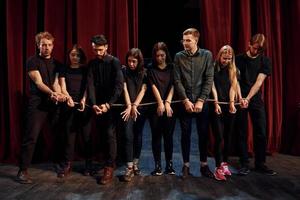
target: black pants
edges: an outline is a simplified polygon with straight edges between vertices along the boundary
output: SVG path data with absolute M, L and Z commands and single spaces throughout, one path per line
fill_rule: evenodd
M 143 131 L 145 123 L 147 119 L 151 114 L 152 110 L 153 110 L 151 106 L 147 107 L 143 107 L 139 108 L 140 115 L 138 116 L 136 121 L 133 125 L 133 131 L 134 135 L 133 144 L 133 158 L 135 159 L 139 159 L 140 157 L 142 147 L 142 143 Z
M 91 133 L 91 124 L 92 112 L 93 111 L 88 108 L 86 108 L 84 112 L 82 112 L 78 111 L 76 107 L 74 108 L 70 108 L 66 104 L 62 110 L 62 114 L 61 120 L 65 123 L 64 127 L 65 141 L 63 157 L 63 162 L 68 162 L 73 160 L 74 154 L 74 150 L 76 139 L 76 135 L 77 133 L 81 133 L 83 134 L 84 144 L 84 156 L 86 160 L 91 160 L 92 156 L 92 145 L 90 131 Z
M 198 142 L 200 154 L 200 161 L 202 162 L 206 162 L 207 160 L 207 156 L 208 152 L 207 148 L 208 142 L 208 130 L 209 116 L 208 107 L 207 103 L 204 103 L 203 107 L 202 112 L 198 113 L 190 113 L 186 112 L 184 107 L 182 104 L 179 111 L 179 117 L 181 128 L 181 146 L 182 150 L 183 162 L 189 162 L 190 148 L 191 142 L 192 120 L 194 117 L 196 120 L 197 131 L 198 137 Z
M 221 164 L 221 162 L 226 162 L 228 161 L 229 151 L 230 151 L 232 138 L 234 131 L 235 114 L 233 114 L 229 113 L 228 106 L 226 105 L 221 105 L 222 113 L 223 114 L 216 114 L 212 108 L 210 112 L 213 112 L 212 117 L 212 128 L 215 140 L 215 146 L 214 144 L 215 154 L 216 167 L 219 167 Z M 223 147 L 222 142 L 224 145 L 224 149 Z M 223 139 L 224 139 L 224 143 L 223 143 Z
M 151 118 L 151 122 L 152 140 L 152 150 L 154 158 L 155 163 L 161 164 L 161 149 L 162 149 L 161 145 L 162 137 L 164 140 L 164 147 L 166 163 L 172 160 L 173 148 L 173 134 L 175 126 L 176 121 L 176 117 L 167 117 L 165 113 L 163 116 L 159 116 L 155 113 L 154 113 Z
M 108 111 L 108 112 L 98 116 L 96 116 L 96 124 L 97 132 L 103 136 L 104 142 L 103 141 L 104 149 L 104 158 L 106 162 L 106 164 L 105 165 L 109 167 L 113 167 L 115 163 L 117 154 L 117 144 L 116 129 L 117 119 L 115 119 L 114 112 L 113 110 Z
M 247 165 L 249 161 L 248 160 L 248 140 L 247 142 L 248 136 L 248 113 L 249 113 L 252 121 L 253 127 L 253 138 L 255 158 L 255 165 L 260 165 L 265 163 L 266 157 L 266 116 L 264 104 L 260 99 L 255 101 L 251 101 L 247 109 L 240 109 L 238 113 L 238 123 L 239 131 L 238 129 L 239 137 L 240 159 L 241 165 Z
M 52 131 L 53 131 L 57 128 L 56 126 L 58 121 L 59 109 L 54 103 L 47 99 L 36 95 L 31 95 L 29 98 L 26 116 L 26 120 L 25 131 L 22 142 L 21 151 L 21 156 L 19 166 L 21 170 L 26 170 L 30 166 L 32 159 L 36 143 L 39 135 L 45 123 L 50 119 Z

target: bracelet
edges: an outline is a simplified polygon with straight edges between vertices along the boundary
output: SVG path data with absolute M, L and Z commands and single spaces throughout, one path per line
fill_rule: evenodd
M 137 104 L 133 103 L 130 105 L 135 106 L 137 107 Z
M 171 101 L 165 100 L 165 103 L 167 103 L 171 104 Z
M 198 98 L 197 101 L 204 102 L 204 100 L 200 98 Z
M 110 105 L 107 103 L 105 103 L 106 108 L 109 110 L 110 109 Z
M 183 104 L 185 104 L 190 100 L 187 98 L 183 100 Z

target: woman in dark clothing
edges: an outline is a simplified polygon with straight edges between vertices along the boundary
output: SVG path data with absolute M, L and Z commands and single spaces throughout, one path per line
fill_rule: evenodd
M 124 176 L 124 180 L 128 182 L 135 176 L 133 175 L 139 175 L 140 171 L 138 165 L 138 161 L 140 156 L 142 144 L 142 137 L 143 127 L 145 123 L 146 118 L 144 109 L 138 106 L 144 98 L 147 88 L 146 70 L 144 68 L 144 63 L 143 56 L 139 48 L 133 48 L 128 51 L 126 58 L 126 62 L 127 66 L 123 69 L 124 81 L 124 96 L 125 100 L 126 108 L 121 114 L 124 121 L 125 131 L 125 151 L 127 166 Z
M 62 178 L 68 175 L 71 170 L 71 162 L 73 159 L 75 142 L 76 138 L 76 133 L 80 131 L 83 133 L 85 145 L 85 150 L 86 168 L 83 175 L 89 175 L 91 168 L 91 142 L 90 137 L 91 125 L 90 121 L 91 117 L 91 110 L 85 108 L 86 99 L 87 69 L 85 65 L 86 61 L 86 57 L 82 49 L 78 46 L 74 45 L 72 49 L 69 51 L 67 59 L 67 66 L 60 76 L 59 81 L 62 89 L 62 93 L 68 97 L 66 105 L 64 105 L 62 116 L 62 119 L 65 123 L 64 132 L 65 130 L 65 143 L 62 162 L 60 164 L 61 170 L 58 171 L 58 177 Z
M 173 168 L 172 160 L 173 148 L 173 134 L 176 120 L 173 114 L 173 110 L 171 106 L 171 102 L 173 97 L 174 92 L 173 79 L 172 77 L 173 67 L 167 46 L 164 42 L 159 42 L 154 45 L 152 53 L 152 63 L 150 68 L 149 66 L 148 76 L 149 82 L 152 88 L 153 93 L 155 98 L 157 102 L 157 111 L 153 113 L 151 118 L 152 140 L 152 148 L 155 164 L 155 168 L 151 175 L 158 176 L 162 175 L 161 162 L 161 144 L 162 136 L 164 139 L 164 146 L 166 163 L 165 172 L 167 174 L 174 175 L 175 171 Z
M 228 157 L 228 153 L 230 146 L 231 135 L 233 134 L 234 125 L 234 121 L 236 110 L 234 102 L 237 94 L 237 71 L 235 63 L 234 53 L 233 49 L 228 45 L 224 45 L 219 51 L 215 64 L 214 77 L 214 81 L 212 89 L 212 95 L 215 101 L 214 104 L 214 110 L 212 127 L 215 138 L 215 152 L 216 168 L 214 174 L 215 180 L 226 180 L 225 174 L 230 177 L 231 173 L 228 167 L 227 161 Z M 229 105 L 219 104 L 219 102 L 229 102 Z M 222 143 L 224 137 L 224 148 L 222 151 Z

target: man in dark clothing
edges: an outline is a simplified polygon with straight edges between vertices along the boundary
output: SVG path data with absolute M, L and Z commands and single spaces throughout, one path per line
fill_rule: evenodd
M 32 183 L 32 179 L 29 175 L 27 170 L 31 162 L 35 146 L 38 136 L 46 121 L 48 116 L 56 117 L 56 111 L 57 107 L 56 105 L 58 101 L 65 101 L 66 97 L 61 93 L 61 89 L 58 83 L 58 75 L 60 64 L 52 58 L 51 54 L 52 54 L 54 38 L 49 32 L 41 32 L 35 36 L 37 46 L 40 53 L 29 58 L 26 63 L 26 68 L 30 81 L 30 93 L 27 110 L 26 119 L 26 127 L 21 149 L 21 156 L 18 175 L 16 180 L 21 183 L 26 184 Z
M 177 53 L 174 60 L 174 87 L 180 100 L 183 100 L 182 111 L 180 117 L 179 116 L 181 127 L 181 143 L 183 160 L 184 164 L 182 170 L 182 176 L 185 178 L 190 175 L 189 164 L 190 145 L 192 118 L 196 118 L 197 131 L 199 139 L 199 146 L 201 166 L 201 175 L 208 177 L 213 178 L 213 174 L 209 169 L 207 162 L 208 125 L 208 106 L 205 102 L 210 93 L 213 82 L 213 77 L 214 73 L 212 59 L 212 55 L 210 51 L 204 49 L 200 49 L 197 44 L 198 44 L 200 34 L 198 30 L 194 28 L 189 28 L 183 32 L 183 38 L 182 42 L 184 47 L 184 50 Z
M 250 172 L 248 164 L 247 137 L 248 113 L 249 111 L 253 124 L 253 129 L 255 160 L 255 170 L 268 175 L 274 175 L 277 173 L 265 166 L 266 156 L 266 147 L 267 143 L 266 138 L 266 116 L 264 104 L 262 100 L 261 90 L 260 89 L 264 81 L 271 73 L 271 64 L 269 58 L 262 55 L 266 45 L 264 34 L 256 34 L 251 38 L 247 52 L 236 57 L 236 65 L 240 72 L 240 92 L 239 96 L 242 108 L 239 113 L 239 124 L 240 150 L 241 154 L 240 156 L 241 168 L 239 171 L 239 175 L 246 175 Z
M 123 75 L 121 69 L 121 65 L 119 59 L 107 53 L 108 45 L 106 38 L 102 35 L 97 35 L 92 37 L 91 41 L 93 50 L 96 58 L 90 61 L 88 65 L 88 76 L 87 80 L 88 84 L 88 93 L 92 107 L 97 116 L 97 130 L 102 132 L 104 135 L 106 143 L 105 146 L 107 149 L 106 162 L 104 170 L 104 174 L 100 181 L 101 184 L 106 184 L 112 181 L 115 162 L 117 152 L 116 131 L 116 120 L 111 109 L 111 105 L 117 101 L 122 92 L 123 88 Z

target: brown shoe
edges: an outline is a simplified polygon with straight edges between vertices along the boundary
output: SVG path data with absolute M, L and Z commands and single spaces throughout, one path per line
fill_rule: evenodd
M 71 170 L 71 162 L 67 162 L 66 165 L 67 166 L 64 166 L 63 170 L 59 171 L 57 175 L 58 178 L 62 178 L 66 177 L 70 174 Z
M 100 184 L 104 184 L 103 185 L 107 184 L 111 182 L 113 178 L 113 174 L 114 170 L 113 167 L 105 167 L 104 169 L 104 173 L 100 181 Z
M 29 175 L 27 170 L 19 170 L 18 174 L 17 175 L 16 181 L 22 184 L 32 184 L 33 182 L 30 176 Z

